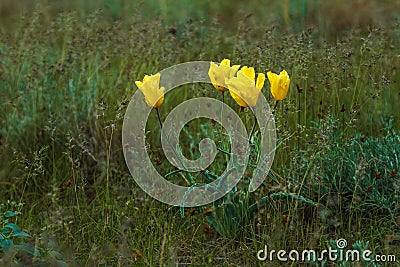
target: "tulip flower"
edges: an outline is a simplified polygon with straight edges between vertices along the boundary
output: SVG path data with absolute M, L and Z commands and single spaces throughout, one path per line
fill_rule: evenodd
M 284 70 L 282 71 L 281 71 L 279 75 L 268 71 L 267 75 L 271 85 L 270 89 L 273 96 L 276 101 L 280 101 L 286 98 L 288 91 L 290 83 L 290 79 L 288 73 Z
M 254 68 L 245 66 L 241 70 L 237 71 L 237 76 L 225 81 L 228 86 L 229 91 L 233 99 L 242 107 L 254 107 L 258 100 L 259 95 L 264 84 L 265 79 L 265 75 L 263 73 L 259 73 L 256 82 L 255 79 L 255 73 Z
M 227 84 L 225 82 L 226 79 L 228 79 L 232 78 L 240 67 L 240 65 L 234 65 L 230 68 L 230 60 L 228 59 L 223 59 L 219 65 L 215 64 L 214 62 L 210 62 L 210 66 L 208 74 L 213 85 L 217 90 L 222 92 L 222 97 L 224 102 L 224 92 L 228 90 Z
M 146 103 L 151 107 L 156 109 L 163 103 L 164 99 L 164 92 L 165 88 L 163 87 L 159 88 L 160 78 L 160 73 L 158 73 L 154 75 L 145 75 L 143 81 L 135 81 L 136 86 L 142 91 L 145 97 Z

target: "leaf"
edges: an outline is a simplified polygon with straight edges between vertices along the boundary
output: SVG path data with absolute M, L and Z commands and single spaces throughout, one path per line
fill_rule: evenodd
M 13 244 L 12 240 L 7 238 L 8 239 L 3 239 L 1 242 L 1 246 L 4 252 L 7 252 L 13 245 Z
M 69 266 L 68 265 L 65 261 L 60 260 L 56 260 L 56 266 L 65 267 Z
M 263 197 L 255 203 L 253 204 L 249 207 L 249 212 L 251 216 L 253 214 L 266 204 L 269 199 L 269 196 L 265 196 Z
M 39 251 L 34 247 L 26 243 L 20 243 L 13 246 L 15 247 L 22 250 L 27 253 L 33 256 L 40 257 L 41 255 Z
M 310 199 L 303 197 L 303 196 L 292 193 L 287 193 L 281 192 L 279 193 L 274 193 L 270 194 L 270 197 L 273 199 L 288 199 L 297 200 L 301 202 L 315 206 L 318 204 Z
M 29 238 L 31 237 L 28 233 L 24 232 L 15 232 L 11 234 L 12 237 L 23 238 Z
M 6 223 L 4 227 L 11 229 L 16 232 L 21 232 L 21 230 L 18 225 L 17 225 L 13 223 Z
M 220 228 L 218 224 L 213 217 L 209 216 L 207 216 L 207 220 L 213 227 L 218 233 L 222 235 L 221 229 Z
M 51 254 L 54 258 L 58 259 L 62 259 L 62 254 L 57 251 L 53 251 L 55 250 L 52 251 L 48 254 Z
M 6 211 L 4 215 L 6 216 L 4 217 L 11 217 L 19 215 L 19 212 L 18 211 L 12 212 L 14 211 Z
M 4 228 L 0 231 L 1 234 L 9 234 L 11 232 L 10 229 Z

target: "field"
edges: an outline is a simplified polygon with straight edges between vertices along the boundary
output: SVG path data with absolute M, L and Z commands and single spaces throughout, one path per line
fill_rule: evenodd
M 1 0 L 0 9 L 0 266 L 400 266 L 400 2 L 396 0 L 380 1 L 309 0 L 263 1 L 211 1 L 165 0 L 133 1 L 123 0 L 75 1 L 21 1 Z M 224 197 L 207 205 L 193 208 L 167 205 L 146 194 L 133 179 L 125 161 L 122 141 L 122 127 L 127 106 L 137 89 L 135 82 L 177 64 L 192 61 L 220 62 L 226 58 L 234 64 L 254 67 L 256 73 L 287 71 L 290 77 L 288 96 L 275 106 L 267 77 L 262 92 L 273 110 L 276 126 L 277 146 L 272 166 L 263 183 L 256 191 L 249 193 L 248 185 L 259 159 L 253 154 L 240 182 Z M 219 150 L 209 169 L 191 174 L 177 170 L 166 158 L 161 145 L 161 129 L 157 114 L 153 109 L 146 124 L 146 145 L 148 156 L 158 173 L 180 186 L 195 186 L 220 177 L 229 162 L 230 141 L 222 127 L 205 118 L 195 119 L 185 126 L 180 136 L 180 149 L 187 158 L 194 160 L 201 156 L 198 145 L 203 138 L 212 138 Z M 345 249 L 370 250 L 373 256 L 386 255 L 387 261 L 287 261 L 261 261 L 256 254 L 266 246 L 275 251 L 340 249 L 340 241 L 347 241 Z M 158 111 L 162 122 L 178 104 L 197 97 L 210 97 L 221 100 L 221 93 L 210 84 L 190 84 L 167 93 Z M 250 134 L 255 120 L 250 108 L 241 108 L 229 94 L 225 92 L 224 103 L 234 109 Z M 251 140 L 252 153 L 260 153 L 261 128 L 256 127 Z

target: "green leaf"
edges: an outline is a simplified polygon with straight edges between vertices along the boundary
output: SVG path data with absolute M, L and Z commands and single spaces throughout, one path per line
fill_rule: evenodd
M 15 232 L 11 234 L 12 237 L 23 238 L 31 237 L 28 233 L 24 232 Z
M 269 197 L 267 196 L 265 196 L 263 197 L 255 203 L 253 204 L 249 207 L 249 212 L 251 216 L 253 214 L 266 204 L 269 199 Z
M 56 264 L 58 264 L 55 266 L 66 267 L 69 265 L 64 261 L 60 260 L 56 260 Z
M 8 251 L 13 245 L 13 244 L 12 240 L 7 238 L 8 239 L 3 239 L 1 242 L 1 246 L 4 252 Z
M 12 212 L 14 211 L 6 211 L 4 215 L 6 216 L 4 217 L 11 217 L 19 215 L 19 212 L 18 211 Z
M 221 230 L 218 224 L 214 218 L 210 216 L 207 216 L 207 220 L 219 234 L 222 234 Z
M 11 211 L 6 211 L 4 215 L 6 216 L 4 217 L 11 217 L 15 214 Z
M 62 259 L 62 254 L 57 251 L 53 251 L 55 250 L 52 251 L 48 254 L 51 254 L 54 258 L 58 259 Z
M 40 257 L 41 255 L 39 251 L 34 247 L 26 243 L 20 243 L 13 246 L 24 251 L 29 254 L 33 256 Z
M 9 234 L 11 232 L 10 229 L 6 228 L 3 228 L 0 232 L 2 234 Z
M 8 223 L 4 226 L 7 228 L 11 229 L 16 232 L 21 232 L 21 230 L 18 225 L 17 225 L 13 223 Z
M 303 197 L 303 196 L 292 193 L 278 192 L 280 193 L 274 193 L 270 194 L 270 197 L 273 199 L 288 199 L 297 200 L 301 202 L 315 206 L 319 205 L 318 204 L 310 199 Z

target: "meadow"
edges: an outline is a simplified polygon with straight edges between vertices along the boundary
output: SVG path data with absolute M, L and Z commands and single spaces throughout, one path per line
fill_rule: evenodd
M 304 0 L 227 2 L 203 1 L 98 1 L 18 1 L 2 0 L 0 7 L 0 266 L 330 266 L 400 266 L 400 58 L 400 3 L 396 1 L 339 0 L 319 1 Z M 148 196 L 131 177 L 124 158 L 121 137 L 125 112 L 131 98 L 137 89 L 134 82 L 176 64 L 198 60 L 219 62 L 228 57 L 233 63 L 253 67 L 260 73 L 288 71 L 291 81 L 288 95 L 274 110 L 278 143 L 272 167 L 261 187 L 251 194 L 245 189 L 253 171 L 250 165 L 238 186 L 223 198 L 209 205 L 195 208 L 171 207 Z M 374 255 L 396 255 L 396 262 L 316 262 L 261 262 L 256 255 L 265 245 L 274 250 L 309 249 L 322 250 L 337 245 L 338 239 L 346 239 L 349 247 L 360 251 L 371 250 Z M 199 157 L 198 143 L 206 136 L 222 148 L 209 170 L 192 175 L 200 183 L 215 178 L 225 169 L 229 144 L 222 128 L 207 119 L 196 119 L 186 127 L 180 138 L 183 154 L 192 160 Z M 188 181 L 165 159 L 160 142 L 160 126 L 156 114 L 152 112 L 146 126 L 149 157 L 159 173 L 182 185 Z M 159 110 L 162 120 L 179 104 L 194 97 L 205 96 L 221 99 L 221 95 L 212 85 L 200 84 L 195 87 L 188 85 L 167 94 Z M 241 110 L 228 93 L 224 102 L 235 110 L 250 132 L 255 119 L 249 109 Z M 272 108 L 274 103 L 267 80 L 262 92 Z

